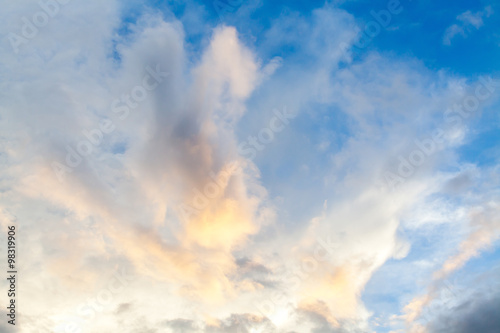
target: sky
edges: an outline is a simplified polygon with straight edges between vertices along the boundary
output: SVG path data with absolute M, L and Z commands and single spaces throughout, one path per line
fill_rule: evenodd
M 123 0 L 26 0 L 14 1 L 0 0 L 0 240 L 3 256 L 7 258 L 9 227 L 16 230 L 16 296 L 7 296 L 10 283 L 5 277 L 0 284 L 2 311 L 0 332 L 81 333 L 87 332 L 248 333 L 491 333 L 500 331 L 500 72 L 500 5 L 497 1 L 361 0 L 304 1 L 228 0 L 203 1 Z M 14 298 L 16 307 L 15 326 L 6 307 Z M 7 259 L 1 261 L 7 278 Z

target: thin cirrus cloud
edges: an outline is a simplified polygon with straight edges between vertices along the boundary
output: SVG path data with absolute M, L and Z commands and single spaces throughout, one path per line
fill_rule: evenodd
M 465 38 L 474 30 L 479 30 L 484 24 L 484 19 L 488 18 L 493 14 L 493 10 L 491 6 L 487 6 L 481 11 L 473 13 L 469 10 L 457 16 L 456 19 L 459 22 L 454 24 L 447 28 L 444 34 L 443 39 L 443 44 L 447 45 L 451 45 L 453 39 L 460 35 Z
M 458 151 L 472 142 L 469 137 L 481 130 L 481 113 L 488 114 L 497 102 L 495 90 L 468 116 L 450 125 L 450 108 L 470 97 L 475 85 L 487 81 L 456 76 L 446 70 L 434 71 L 416 60 L 369 49 L 360 59 L 348 58 L 339 45 L 354 45 L 358 36 L 353 29 L 355 17 L 330 3 L 312 10 L 309 16 L 289 9 L 269 21 L 269 27 L 210 25 L 206 8 L 190 2 L 182 16 L 163 8 L 140 9 L 117 1 L 62 4 L 46 26 L 14 52 L 7 37 L 1 47 L 0 127 L 2 132 L 0 219 L 2 227 L 19 222 L 19 241 L 22 252 L 21 331 L 144 332 L 432 332 L 441 330 L 440 316 L 453 317 L 449 308 L 431 314 L 431 307 L 440 302 L 441 283 L 493 247 L 498 239 L 498 167 L 463 162 Z M 402 163 L 411 163 L 418 154 L 413 154 L 437 129 L 442 131 L 439 153 L 426 155 L 396 189 L 389 186 L 387 173 L 396 174 Z M 463 318 L 449 319 L 458 327 L 477 327 L 473 313 L 482 313 L 491 332 L 497 324 L 486 308 L 497 299 L 480 296 L 455 301 L 470 304 Z M 478 13 L 466 12 L 457 17 L 460 22 L 445 31 L 445 42 L 480 26 L 491 12 L 488 8 Z M 19 31 L 17 17 L 39 12 L 38 4 L 9 4 L 0 24 L 2 31 Z M 374 295 L 380 283 L 406 287 L 389 289 L 384 296 L 393 301 L 377 301 Z M 240 144 L 253 145 L 252 137 L 259 139 L 252 158 L 242 153 Z M 137 20 L 123 21 L 123 11 L 137 9 Z M 235 11 L 236 16 L 259 8 L 254 2 Z M 402 270 L 397 278 L 385 270 L 388 264 Z M 440 228 L 455 229 L 454 237 L 442 237 Z M 266 131 L 277 118 L 283 123 L 280 130 Z M 431 246 L 422 245 L 430 236 L 442 239 Z M 81 142 L 95 140 L 87 155 Z M 417 263 L 421 269 L 409 274 Z

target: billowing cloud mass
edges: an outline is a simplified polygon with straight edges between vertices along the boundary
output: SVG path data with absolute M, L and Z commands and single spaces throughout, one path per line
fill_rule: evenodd
M 4 232 L 10 224 L 17 226 L 19 285 L 18 332 L 229 332 L 233 333 L 414 332 L 496 332 L 500 327 L 498 320 L 498 285 L 492 284 L 498 271 L 498 241 L 500 234 L 498 146 L 481 147 L 484 142 L 498 142 L 498 92 L 500 86 L 492 75 L 467 76 L 429 66 L 416 58 L 357 46 L 363 24 L 339 4 L 327 3 L 306 13 L 289 8 L 256 23 L 261 2 L 216 5 L 217 19 L 210 18 L 211 6 L 192 2 L 157 6 L 131 1 L 71 1 L 5 2 L 0 22 L 3 41 L 0 47 L 0 223 Z M 494 10 L 490 6 L 480 12 L 467 11 L 457 17 L 458 23 L 444 31 L 444 44 L 481 26 Z M 452 277 L 471 293 L 442 296 Z M 0 331 L 10 332 L 12 326 L 1 321 Z M 472 277 L 460 275 L 471 264 Z M 484 153 L 480 156 L 469 151 L 471 146 Z

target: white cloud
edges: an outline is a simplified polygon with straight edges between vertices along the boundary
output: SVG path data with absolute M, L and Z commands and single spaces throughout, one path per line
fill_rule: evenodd
M 484 10 L 473 13 L 471 11 L 467 11 L 457 16 L 456 19 L 459 23 L 454 24 L 447 28 L 444 34 L 443 39 L 443 44 L 447 45 L 451 45 L 452 40 L 458 35 L 462 35 L 465 39 L 474 29 L 477 30 L 481 28 L 484 24 L 483 18 L 488 18 L 493 12 L 491 6 L 487 6 Z
M 1 224 L 18 223 L 23 257 L 22 309 L 27 332 L 42 322 L 48 331 L 75 322 L 89 331 L 184 329 L 195 332 L 323 331 L 352 332 L 368 330 L 371 313 L 360 297 L 373 274 L 390 259 L 404 259 L 411 245 L 397 233 L 409 213 L 415 228 L 450 216 L 456 207 L 434 205 L 429 215 L 422 214 L 429 197 L 449 185 L 454 173 L 434 174 L 437 166 L 457 159 L 446 152 L 429 160 L 398 193 L 380 187 L 381 176 L 394 162 L 394 157 L 410 148 L 414 138 L 426 134 L 442 123 L 445 107 L 463 96 L 463 81 L 443 73 L 433 73 L 415 61 L 400 61 L 375 53 L 341 68 L 340 42 L 353 42 L 352 16 L 328 5 L 305 18 L 291 12 L 276 20 L 259 44 L 272 61 L 261 60 L 256 45 L 246 45 L 234 27 L 220 26 L 203 43 L 201 55 L 193 58 L 182 22 L 149 12 L 133 26 L 128 37 L 116 35 L 120 24 L 120 3 L 89 1 L 84 5 L 71 2 L 16 56 L 8 43 L 1 46 L 0 55 L 4 61 L 0 106 L 2 187 L 0 206 Z M 253 161 L 245 161 L 237 152 L 239 130 L 249 133 L 269 122 L 269 111 L 284 105 L 300 115 Z M 66 162 L 67 144 L 74 149 L 86 137 L 81 131 L 95 129 L 106 118 L 116 126 L 60 183 L 52 168 L 52 161 Z M 178 210 L 200 199 L 197 190 L 203 190 L 235 160 L 243 165 L 218 182 L 219 191 L 185 220 Z M 166 74 L 137 106 L 127 106 L 127 96 L 156 68 Z M 338 133 L 319 121 L 319 140 L 303 124 L 331 117 L 345 121 L 345 133 Z M 256 305 L 277 292 L 282 298 L 276 310 L 266 319 Z M 313 263 L 319 239 L 332 241 L 334 250 L 327 261 Z M 111 300 L 106 300 L 107 290 L 115 290 L 116 274 L 125 268 L 131 276 L 120 292 L 111 291 Z M 293 56 L 276 57 L 280 48 L 293 46 L 303 50 Z M 8 15 L 0 23 L 5 30 L 16 28 L 15 15 Z M 284 182 L 260 177 L 266 165 Z M 11 12 L 23 15 L 37 8 L 10 5 Z M 117 105 L 129 114 L 121 120 Z M 478 22 L 463 16 L 474 28 Z M 454 147 L 448 141 L 444 150 Z

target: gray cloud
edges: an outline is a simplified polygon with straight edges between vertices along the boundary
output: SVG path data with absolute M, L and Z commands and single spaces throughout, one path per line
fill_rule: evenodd
M 496 333 L 500 332 L 500 292 L 497 291 L 491 294 L 475 293 L 472 297 L 449 309 L 447 312 L 441 313 L 428 325 L 429 333 Z

